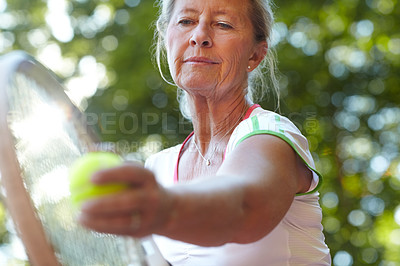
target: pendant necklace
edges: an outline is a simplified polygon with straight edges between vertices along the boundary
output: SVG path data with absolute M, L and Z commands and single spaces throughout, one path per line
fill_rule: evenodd
M 211 165 L 211 161 L 210 160 L 213 156 L 216 150 L 216 148 L 215 148 L 210 156 L 210 159 L 205 158 L 202 154 L 196 143 L 195 139 L 194 137 L 193 142 L 198 152 L 201 157 L 205 162 L 207 166 L 210 166 Z

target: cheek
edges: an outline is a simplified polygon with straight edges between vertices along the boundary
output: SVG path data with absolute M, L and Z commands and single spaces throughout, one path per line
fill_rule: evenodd
M 241 65 L 246 64 L 248 63 L 249 55 L 250 54 L 249 49 L 250 45 L 249 44 L 246 40 L 239 39 L 228 39 L 221 47 L 220 51 L 224 54 L 225 59 L 231 63 L 236 65 L 237 66 Z
M 239 59 L 241 64 L 246 65 L 246 68 L 250 58 L 250 51 L 249 47 L 251 47 L 251 44 L 242 42 L 240 46 L 239 44 L 237 47 L 237 51 L 239 54 L 240 59 Z
M 178 47 L 173 46 L 171 47 L 170 45 L 170 49 L 167 50 L 167 55 L 169 71 L 172 78 L 175 83 L 179 86 L 179 81 L 182 73 L 182 65 L 181 60 L 178 59 L 181 58 Z
M 176 51 L 180 49 L 182 49 L 178 47 L 182 47 L 186 42 L 185 43 L 185 38 L 186 38 L 184 33 L 176 29 L 172 28 L 173 29 L 169 29 L 166 34 L 166 45 L 167 51 Z
M 182 37 L 178 34 L 171 33 L 167 35 L 167 38 L 166 47 L 167 53 L 168 63 L 171 70 L 176 68 L 180 61 L 179 59 L 182 58 L 183 54 L 183 47 L 182 42 L 183 44 Z
M 248 51 L 239 46 L 232 46 L 228 49 L 225 49 L 225 59 L 224 61 L 226 62 L 225 67 L 227 68 L 231 75 L 237 75 L 241 72 L 247 70 L 248 60 Z

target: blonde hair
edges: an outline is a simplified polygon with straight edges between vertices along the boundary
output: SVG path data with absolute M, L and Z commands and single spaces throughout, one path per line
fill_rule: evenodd
M 276 96 L 276 109 L 279 109 L 279 82 L 277 76 L 277 68 L 275 52 L 270 44 L 271 42 L 272 28 L 274 21 L 272 9 L 272 0 L 250 0 L 249 16 L 253 26 L 255 42 L 267 41 L 268 47 L 268 52 L 264 59 L 257 68 L 252 71 L 249 76 L 247 95 L 253 102 L 257 102 L 262 101 L 268 94 L 270 90 Z M 165 76 L 163 72 L 162 65 L 167 62 L 166 58 L 167 54 L 165 43 L 165 36 L 168 24 L 170 20 L 174 8 L 175 0 L 157 0 L 159 11 L 158 18 L 156 22 L 155 41 L 155 57 L 158 68 L 163 79 L 168 83 L 174 85 L 173 81 L 169 81 Z M 180 106 L 180 110 L 184 117 L 190 119 L 189 108 L 185 91 L 178 87 L 178 99 Z

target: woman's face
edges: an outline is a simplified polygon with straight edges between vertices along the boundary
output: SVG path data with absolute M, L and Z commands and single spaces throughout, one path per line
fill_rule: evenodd
M 266 51 L 266 43 L 261 44 L 254 41 L 253 29 L 248 13 L 248 0 L 176 0 L 173 12 L 167 30 L 166 42 L 170 71 L 176 84 L 189 92 L 206 96 L 217 96 L 233 89 L 243 90 L 247 85 L 247 73 L 256 67 L 265 55 Z

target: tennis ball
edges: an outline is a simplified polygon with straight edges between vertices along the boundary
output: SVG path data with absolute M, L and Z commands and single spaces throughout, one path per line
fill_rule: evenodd
M 90 181 L 91 177 L 95 172 L 109 168 L 115 167 L 122 164 L 122 159 L 116 154 L 108 152 L 93 152 L 86 154 L 75 161 L 69 169 L 69 180 L 70 182 L 69 187 L 71 195 L 71 201 L 75 207 L 80 207 L 83 202 L 89 199 L 117 192 L 127 188 L 127 185 L 121 184 L 114 184 L 96 185 Z

